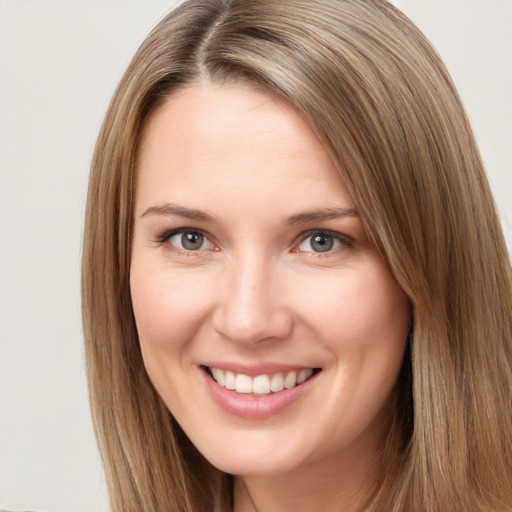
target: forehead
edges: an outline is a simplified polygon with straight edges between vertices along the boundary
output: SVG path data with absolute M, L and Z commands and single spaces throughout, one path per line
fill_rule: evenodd
M 342 202 L 344 207 L 352 202 L 329 155 L 311 129 L 291 105 L 281 99 L 245 85 L 230 85 L 202 84 L 185 88 L 166 99 L 149 117 L 142 134 L 138 158 L 137 202 L 176 200 L 178 195 L 182 200 L 193 199 L 194 193 L 201 194 L 202 202 L 208 202 L 210 195 L 233 194 L 231 202 L 241 198 L 247 202 L 255 197 L 277 198 L 294 193 L 306 199 Z

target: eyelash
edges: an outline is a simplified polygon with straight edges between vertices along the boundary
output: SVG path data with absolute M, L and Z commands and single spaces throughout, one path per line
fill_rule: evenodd
M 178 228 L 164 231 L 153 240 L 157 247 L 159 247 L 168 242 L 173 236 L 186 233 L 197 234 L 201 235 L 208 241 L 215 246 L 211 240 L 211 236 L 199 229 L 189 228 Z M 196 250 L 185 250 L 175 246 L 171 244 L 167 244 L 167 249 L 178 253 L 180 255 L 195 256 L 204 251 Z
M 314 236 L 325 236 L 333 238 L 337 242 L 339 243 L 339 247 L 322 252 L 308 251 L 299 251 L 295 249 L 291 252 L 302 252 L 308 255 L 314 255 L 314 257 L 326 257 L 337 253 L 353 246 L 354 240 L 348 236 L 334 231 L 318 229 L 314 229 L 301 234 L 298 239 L 298 244 L 295 242 L 295 247 L 302 245 L 305 241 Z
M 333 254 L 353 246 L 353 238 L 335 231 L 317 229 L 310 230 L 301 234 L 294 243 L 295 248 L 291 252 L 302 252 L 309 255 L 315 255 L 315 257 L 326 257 Z M 322 252 L 308 251 L 300 251 L 296 248 L 307 240 L 315 235 L 319 236 L 330 237 L 339 243 L 339 247 Z M 154 239 L 154 243 L 159 247 L 166 243 L 174 236 L 180 234 L 188 233 L 201 234 L 210 244 L 216 245 L 212 241 L 210 235 L 199 229 L 189 228 L 176 228 L 178 229 L 167 230 L 163 232 Z M 185 250 L 170 244 L 166 249 L 190 256 L 196 256 L 205 251 L 197 250 Z

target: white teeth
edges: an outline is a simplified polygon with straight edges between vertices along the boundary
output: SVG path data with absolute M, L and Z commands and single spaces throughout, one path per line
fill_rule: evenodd
M 313 372 L 313 370 L 311 369 L 304 369 L 299 372 L 297 376 L 297 381 L 296 379 L 297 384 L 300 384 L 304 382 L 309 378 L 310 378 Z
M 293 371 L 287 374 L 284 380 L 284 387 L 288 389 L 293 388 L 296 384 L 297 380 L 296 382 L 297 372 Z
M 234 390 L 238 393 L 249 394 L 266 395 L 272 392 L 279 392 L 285 389 L 290 389 L 306 381 L 312 376 L 313 372 L 312 368 L 300 370 L 299 372 L 291 371 L 285 374 L 280 372 L 272 375 L 263 374 L 252 378 L 244 374 L 236 374 L 228 370 L 226 371 L 216 368 L 211 368 L 211 373 L 215 381 L 221 386 L 230 390 Z
M 252 384 L 252 392 L 256 394 L 267 394 L 271 392 L 270 381 L 268 375 L 261 375 L 254 378 Z
M 282 373 L 278 373 L 274 375 L 273 376 L 270 382 L 270 387 L 271 391 L 276 392 L 282 391 L 284 388 L 284 380 L 283 375 Z
M 224 373 L 219 369 L 213 368 L 212 370 L 212 374 L 215 380 L 222 386 L 226 385 L 225 384 L 225 382 Z
M 235 388 L 237 393 L 252 393 L 252 380 L 249 376 L 242 374 L 238 374 L 236 377 L 235 384 Z
M 219 369 L 218 368 L 216 380 L 221 386 L 225 386 L 225 376 L 223 371 Z
M 235 374 L 230 371 L 226 371 L 225 375 L 224 384 L 225 389 L 234 390 L 236 389 L 235 378 Z

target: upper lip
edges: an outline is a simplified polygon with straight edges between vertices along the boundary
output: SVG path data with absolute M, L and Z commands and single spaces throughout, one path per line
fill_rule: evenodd
M 315 366 L 287 364 L 274 362 L 265 362 L 254 364 L 243 364 L 230 362 L 213 361 L 209 362 L 205 362 L 200 365 L 210 368 L 217 368 L 226 371 L 230 371 L 236 374 L 243 374 L 252 377 L 267 374 L 284 373 L 312 368 L 315 369 L 319 367 Z

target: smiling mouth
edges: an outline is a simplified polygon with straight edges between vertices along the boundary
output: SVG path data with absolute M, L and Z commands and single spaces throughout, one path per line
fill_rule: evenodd
M 281 372 L 270 374 L 264 374 L 253 377 L 243 374 L 217 368 L 208 367 L 204 367 L 211 377 L 220 386 L 241 394 L 250 394 L 260 396 L 268 395 L 278 393 L 284 390 L 293 388 L 302 384 L 308 380 L 314 375 L 322 370 L 319 368 L 308 368 L 297 371 Z

